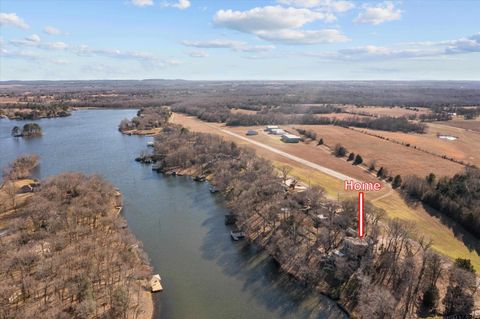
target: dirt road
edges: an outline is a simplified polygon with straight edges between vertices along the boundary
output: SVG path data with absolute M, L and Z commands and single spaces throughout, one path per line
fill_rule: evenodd
M 314 163 L 293 155 L 277 149 L 268 145 L 253 140 L 232 132 L 224 129 L 220 129 L 222 132 L 235 137 L 242 140 L 255 145 L 261 147 L 286 158 L 292 160 L 309 167 L 338 179 L 343 180 L 350 180 L 359 181 L 356 179 L 341 173 L 320 165 Z

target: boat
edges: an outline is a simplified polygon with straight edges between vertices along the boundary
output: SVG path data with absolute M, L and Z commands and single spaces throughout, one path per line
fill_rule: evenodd
M 216 188 L 212 186 L 209 188 L 209 191 L 212 193 L 216 193 L 220 191 Z
M 163 287 L 161 283 L 161 278 L 159 274 L 154 274 L 156 275 L 153 275 L 150 281 L 151 289 L 152 293 L 159 292 L 163 291 Z
M 243 231 L 239 230 L 232 230 L 230 233 L 231 236 L 234 241 L 238 241 L 245 238 L 245 233 Z
M 153 141 L 149 141 L 148 143 L 147 141 L 147 146 L 150 147 L 154 147 L 154 142 Z

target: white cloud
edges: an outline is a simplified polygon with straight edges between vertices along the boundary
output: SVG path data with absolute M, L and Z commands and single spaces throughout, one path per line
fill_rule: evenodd
M 363 10 L 354 20 L 355 23 L 371 24 L 376 25 L 386 22 L 391 21 L 398 20 L 401 18 L 402 12 L 401 10 L 395 8 L 394 3 L 387 1 L 383 3 L 376 6 L 363 5 Z
M 195 50 L 197 51 L 191 51 L 187 53 L 190 57 L 197 58 L 204 58 L 209 56 L 207 52 L 205 51 L 199 50 Z
M 150 6 L 154 5 L 154 1 L 152 0 L 131 0 L 131 3 L 136 6 L 141 7 Z
M 59 41 L 55 41 L 57 42 L 53 42 L 46 44 L 46 46 L 47 48 L 52 49 L 63 50 L 68 48 L 69 47 L 66 43 Z
M 182 41 L 182 44 L 186 46 L 200 48 L 224 48 L 231 49 L 235 51 L 248 52 L 257 52 L 268 51 L 272 50 L 276 47 L 272 45 L 248 45 L 246 42 L 226 39 L 212 39 L 214 40 L 192 41 Z
M 450 54 L 466 53 L 473 52 L 480 52 L 480 32 L 478 33 L 473 35 L 467 38 L 463 38 L 449 42 L 447 48 L 446 47 L 446 52 Z
M 307 56 L 316 57 L 331 60 L 362 61 L 374 61 L 396 59 L 405 59 L 448 56 L 448 55 L 473 53 L 480 52 L 480 32 L 471 36 L 455 40 L 437 41 L 429 41 L 405 43 L 401 43 L 388 47 L 369 45 L 335 51 L 311 52 L 303 53 Z
M 288 44 L 307 44 L 330 43 L 343 42 L 349 39 L 338 30 L 334 29 L 306 30 L 300 28 L 307 24 L 317 21 L 332 22 L 337 18 L 332 14 L 327 12 L 321 12 L 303 8 L 295 8 L 291 7 L 287 8 L 279 6 L 268 6 L 264 7 L 257 7 L 247 11 L 218 10 L 213 19 L 215 25 L 226 28 L 235 30 L 246 33 L 252 34 L 263 40 Z
M 319 20 L 330 22 L 336 20 L 333 15 L 302 8 L 286 8 L 279 6 L 268 6 L 264 7 L 257 7 L 246 11 L 218 10 L 213 19 L 215 24 L 223 27 L 249 33 L 254 33 L 260 31 L 294 28 L 299 28 L 306 24 Z
M 2 13 L 4 12 L 0 13 L 0 25 L 9 25 L 17 27 L 23 29 L 28 29 L 29 27 L 24 21 L 23 19 L 19 17 L 16 13 Z
M 63 32 L 56 28 L 51 26 L 47 26 L 42 30 L 46 33 L 50 35 L 59 35 L 63 34 Z
M 0 55 L 3 57 L 9 58 L 13 58 L 31 60 L 37 59 L 40 57 L 37 53 L 29 51 L 22 50 L 12 51 L 2 48 L 0 51 Z
M 50 62 L 56 64 L 61 65 L 65 65 L 70 63 L 67 60 L 63 59 L 53 59 L 51 60 L 50 61 Z
M 333 43 L 344 42 L 350 39 L 336 29 L 309 30 L 283 29 L 276 31 L 260 31 L 256 33 L 259 37 L 263 39 L 268 40 L 275 42 L 280 42 L 286 44 L 308 44 L 329 43 Z
M 182 10 L 189 8 L 191 6 L 191 2 L 188 0 L 179 0 L 175 2 L 168 2 L 168 1 L 163 3 L 163 6 L 167 7 L 171 7 L 176 8 Z
M 182 41 L 182 45 L 183 44 L 190 47 L 205 48 L 236 48 L 245 45 L 245 42 L 238 41 L 225 39 L 213 39 L 215 40 L 194 41 L 190 41 L 188 40 Z
M 344 12 L 352 9 L 356 6 L 352 1 L 334 0 L 278 0 L 279 3 L 289 5 L 296 7 L 311 8 L 318 8 L 329 11 L 336 12 Z
M 36 34 L 33 34 L 25 38 L 25 40 L 31 42 L 35 43 L 39 43 L 41 41 L 40 37 Z
M 443 54 L 445 50 L 439 49 L 425 49 L 397 48 L 380 47 L 378 46 L 369 45 L 350 49 L 339 50 L 338 53 L 343 59 L 357 60 L 370 59 L 379 59 L 377 58 L 388 59 L 415 58 L 437 56 Z

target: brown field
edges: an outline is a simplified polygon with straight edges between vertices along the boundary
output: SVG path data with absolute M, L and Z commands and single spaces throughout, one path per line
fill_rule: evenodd
M 360 115 L 347 113 L 329 113 L 325 114 L 315 114 L 315 116 L 322 117 L 326 117 L 333 118 L 337 119 L 342 120 L 354 117 L 359 118 L 367 118 L 367 116 Z
M 255 114 L 258 112 L 254 110 L 240 109 L 242 108 L 236 108 L 234 109 L 230 109 L 230 112 L 234 114 Z
M 436 122 L 439 124 L 460 128 L 467 130 L 475 131 L 480 133 L 480 117 L 477 118 L 472 120 L 465 120 L 460 117 L 457 117 L 450 121 L 442 122 Z
M 384 166 L 394 175 L 399 174 L 403 176 L 414 174 L 421 176 L 425 176 L 432 172 L 439 176 L 446 175 L 453 175 L 463 170 L 463 166 L 461 165 L 421 151 L 374 137 L 364 134 L 359 131 L 336 126 L 300 125 L 295 125 L 290 128 L 296 127 L 316 131 L 318 138 L 323 138 L 325 144 L 332 148 L 338 143 L 346 147 L 349 152 L 353 152 L 361 155 L 365 164 L 374 159 L 377 163 L 377 167 Z M 370 131 L 380 135 L 401 134 L 381 131 Z M 403 134 L 409 136 L 411 134 Z
M 19 97 L 11 97 L 1 96 L 0 99 L 0 104 L 20 103 L 26 104 L 25 103 L 27 102 L 19 102 Z
M 432 240 L 432 248 L 443 255 L 453 259 L 458 257 L 471 259 L 476 269 L 480 272 L 480 256 L 476 251 L 469 248 L 457 237 L 452 229 L 441 222 L 439 218 L 432 216 L 421 206 L 410 206 L 402 198 L 398 192 L 383 184 L 381 192 L 366 194 L 366 199 L 371 201 L 376 206 L 385 210 L 389 218 L 396 218 L 413 223 L 419 234 Z M 288 165 L 293 168 L 291 175 L 295 176 L 308 185 L 318 185 L 324 188 L 328 197 L 333 198 L 343 198 L 355 196 L 354 194 L 343 191 L 343 181 L 266 150 L 234 137 L 221 131 L 223 129 L 243 135 L 248 128 L 242 127 L 231 128 L 217 123 L 205 123 L 193 117 L 175 113 L 171 121 L 182 125 L 194 131 L 217 134 L 228 140 L 232 140 L 241 145 L 250 147 L 256 150 L 257 154 L 271 161 L 275 166 Z M 370 181 L 372 177 L 365 172 L 362 168 L 353 166 L 329 154 L 327 149 L 302 143 L 298 144 L 285 144 L 276 137 L 262 133 L 263 127 L 256 127 L 260 134 L 251 138 L 252 139 L 314 162 L 332 169 L 336 169 L 340 172 L 349 176 Z M 476 243 L 467 235 L 462 238 L 470 243 Z M 353 133 L 362 134 L 357 132 Z
M 418 148 L 430 151 L 441 156 L 445 155 L 475 165 L 480 166 L 480 133 L 446 125 L 442 122 L 441 124 L 431 123 L 427 124 L 428 128 L 426 134 L 409 134 L 397 132 L 390 132 L 370 130 L 363 130 L 368 132 L 390 138 L 390 139 L 414 145 Z M 458 139 L 453 141 L 441 139 L 437 138 L 437 134 L 444 134 L 458 137 Z M 432 163 L 438 163 L 436 158 Z M 436 165 L 431 166 L 436 168 Z M 446 172 L 452 172 L 450 170 Z
M 417 108 L 420 110 L 416 111 L 411 109 L 402 108 L 398 107 L 363 107 L 361 108 L 353 106 L 348 106 L 345 110 L 349 112 L 356 113 L 364 113 L 369 114 L 375 116 L 383 116 L 400 117 L 412 115 L 428 114 L 432 112 L 427 108 Z

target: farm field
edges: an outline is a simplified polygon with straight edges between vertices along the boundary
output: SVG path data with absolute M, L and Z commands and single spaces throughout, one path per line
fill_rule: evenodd
M 375 160 L 377 167 L 384 166 L 394 175 L 399 174 L 403 176 L 414 174 L 421 176 L 425 176 L 432 172 L 439 176 L 446 175 L 452 175 L 463 170 L 463 166 L 461 165 L 421 151 L 398 144 L 383 140 L 376 137 L 361 133 L 358 129 L 349 129 L 337 126 L 301 125 L 292 125 L 288 127 L 294 132 L 293 127 L 311 130 L 317 133 L 317 138 L 323 138 L 325 144 L 332 148 L 338 143 L 346 147 L 349 152 L 353 152 L 361 155 L 365 163 L 369 163 L 370 160 Z M 372 130 L 364 130 L 377 135 L 401 134 L 402 133 L 396 133 Z M 407 136 L 414 136 L 411 134 L 403 134 Z
M 409 134 L 398 132 L 391 132 L 371 130 L 366 129 L 367 132 L 389 138 L 390 139 L 410 144 L 418 148 L 432 152 L 441 156 L 445 155 L 480 167 L 480 135 L 479 133 L 448 125 L 441 121 L 441 124 L 433 123 L 428 123 L 427 133 L 423 134 Z M 453 136 L 458 139 L 455 140 L 438 139 L 437 134 Z M 451 173 L 454 168 L 455 165 L 446 167 Z M 440 160 L 435 159 L 432 163 L 436 163 Z M 441 163 L 445 161 L 440 159 Z M 480 121 L 476 122 L 480 125 Z M 436 164 L 431 167 L 436 167 Z M 402 148 L 406 149 L 403 145 Z
M 316 114 L 316 116 L 323 117 L 335 118 L 336 119 L 342 120 L 354 117 L 357 118 L 369 118 L 366 116 L 361 115 L 346 113 L 328 113 L 326 114 Z
M 476 269 L 480 271 L 480 257 L 478 253 L 465 245 L 461 239 L 457 238 L 453 230 L 442 223 L 439 218 L 432 216 L 421 206 L 410 207 L 398 193 L 388 186 L 383 187 L 381 191 L 375 194 L 367 194 L 366 198 L 376 206 L 384 209 L 389 217 L 408 221 L 415 225 L 418 234 L 430 238 L 433 242 L 433 248 L 440 253 L 452 259 L 460 257 L 471 259 Z M 226 127 L 221 124 L 205 123 L 193 117 L 175 113 L 172 122 L 180 124 L 194 131 L 216 134 L 220 135 L 241 145 L 251 147 L 256 150 L 257 154 L 272 161 L 275 166 L 288 165 L 293 168 L 291 174 L 301 179 L 304 183 L 323 187 L 330 198 L 343 198 L 355 196 L 355 194 L 343 192 L 343 181 L 309 168 L 303 165 L 237 138 L 221 131 L 226 130 L 240 134 L 244 134 L 248 127 Z M 331 168 L 336 167 L 340 172 L 356 178 L 361 177 L 376 180 L 361 169 L 334 157 L 325 150 L 319 149 L 315 150 L 314 146 L 306 144 L 286 144 L 282 142 L 275 136 L 263 134 L 262 127 L 256 127 L 260 134 L 251 139 L 296 155 L 317 163 Z M 468 240 L 471 244 L 479 249 L 477 240 Z M 327 158 L 337 162 L 334 166 L 329 167 L 330 163 Z M 348 171 L 342 171 L 348 166 Z
M 467 130 L 475 131 L 480 133 L 480 117 L 477 118 L 472 120 L 465 120 L 461 118 L 456 118 L 450 121 L 442 122 L 438 122 L 438 124 L 454 127 L 461 128 Z
M 428 114 L 432 112 L 427 108 L 415 108 L 419 111 L 416 110 L 397 107 L 362 107 L 350 106 L 345 108 L 345 111 L 356 113 L 363 113 L 368 114 L 374 116 L 383 116 L 400 117 L 412 115 Z

